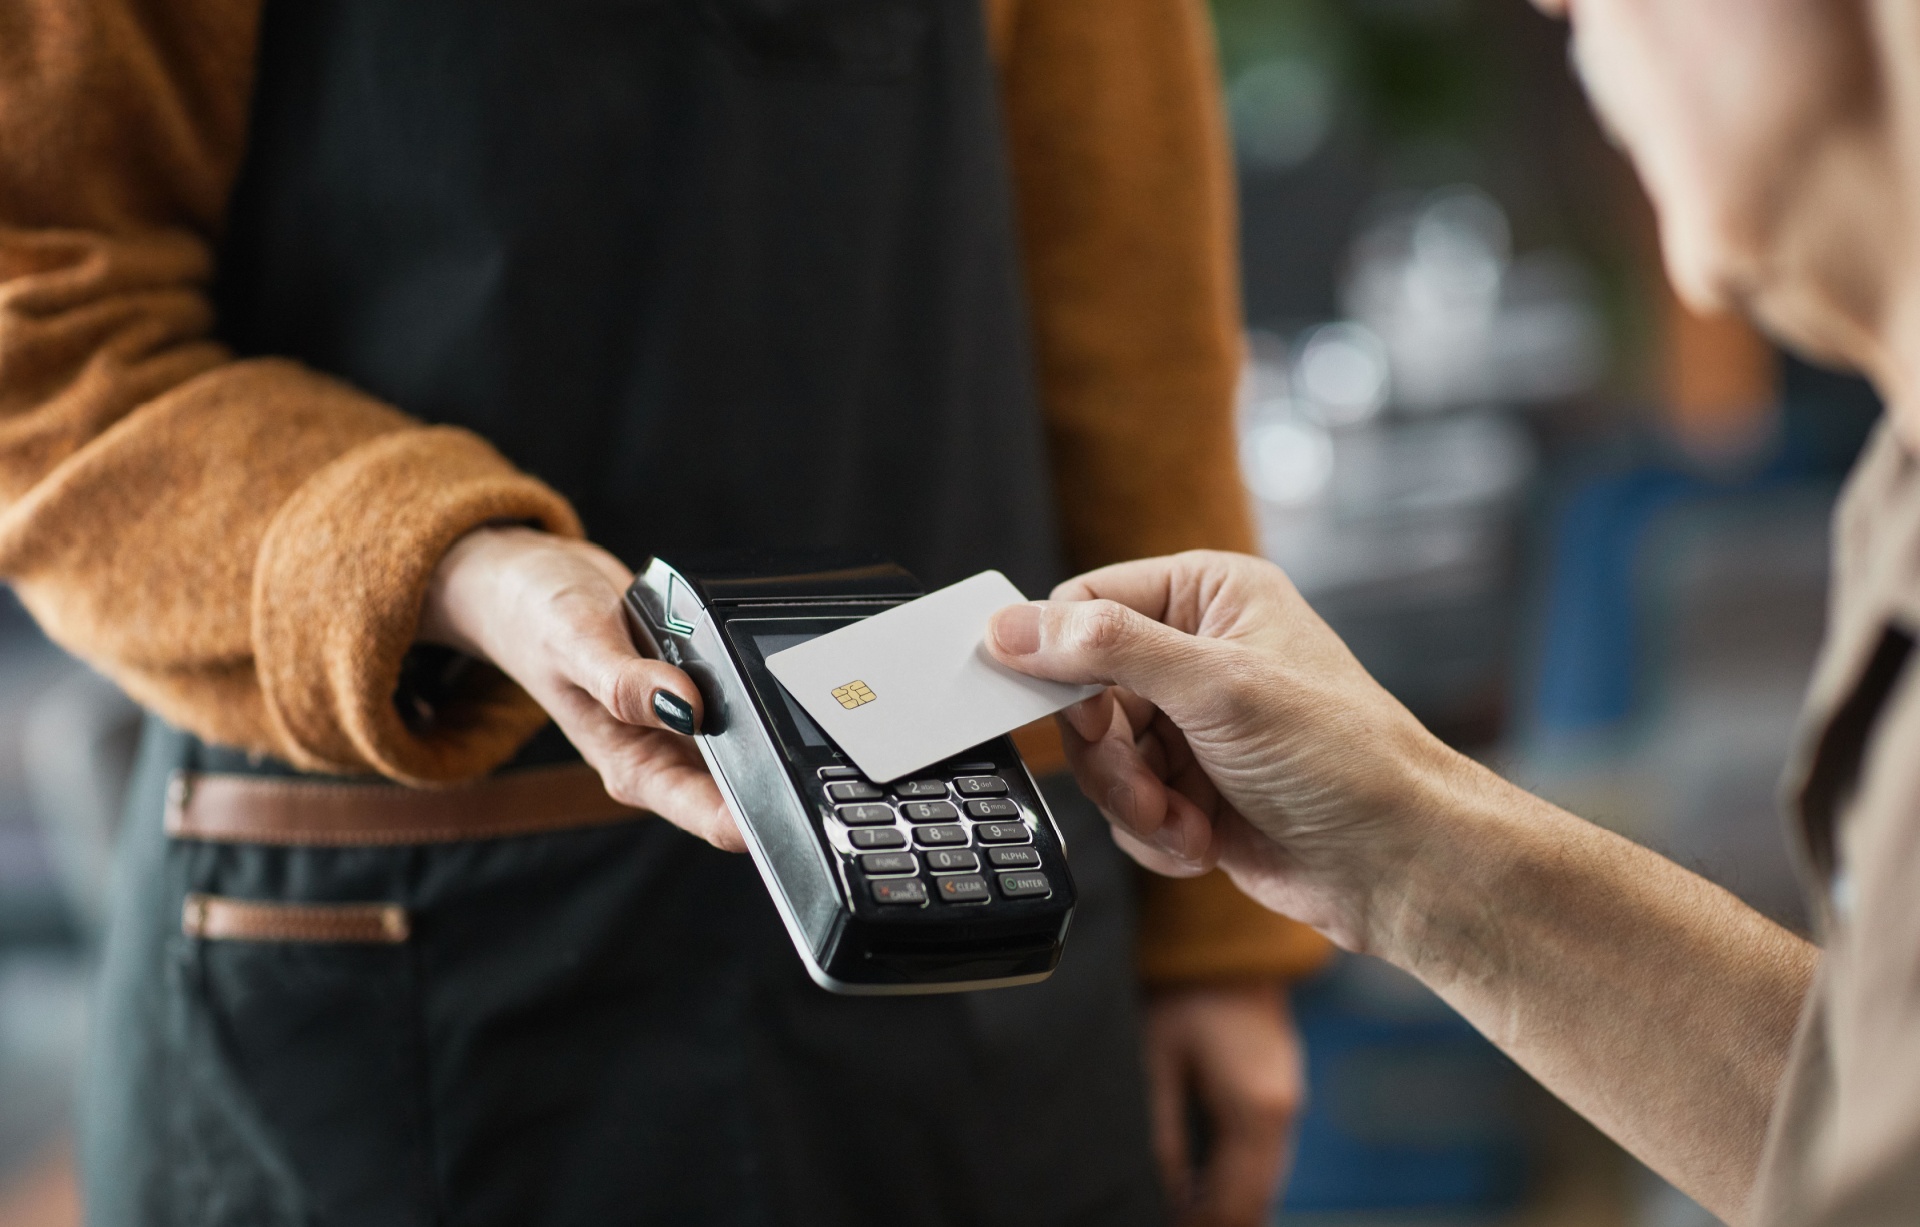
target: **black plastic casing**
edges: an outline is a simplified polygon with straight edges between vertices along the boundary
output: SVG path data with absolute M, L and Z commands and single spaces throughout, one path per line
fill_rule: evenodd
M 881 559 L 766 553 L 687 560 L 681 567 L 651 558 L 626 595 L 631 626 L 641 650 L 685 669 L 701 692 L 705 713 L 696 741 L 747 841 L 755 863 L 812 978 L 829 991 L 853 994 L 907 994 L 959 991 L 1037 982 L 1057 966 L 1076 896 L 1058 828 L 1010 737 L 1001 736 L 918 772 L 912 778 L 951 777 L 965 764 L 968 774 L 999 774 L 1027 826 L 1052 892 L 1040 898 L 1008 898 L 996 887 L 987 903 L 952 904 L 935 897 L 922 906 L 876 903 L 820 772 L 853 764 L 805 716 L 763 665 L 760 638 L 811 637 L 919 597 L 924 590 L 910 573 Z M 924 869 L 917 875 L 934 896 L 937 879 Z

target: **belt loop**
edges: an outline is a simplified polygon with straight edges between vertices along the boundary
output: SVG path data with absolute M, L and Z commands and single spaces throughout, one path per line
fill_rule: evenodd
M 170 831 L 181 829 L 185 822 L 185 812 L 193 794 L 193 773 L 184 769 L 175 769 L 170 775 L 166 791 L 165 806 L 165 828 Z

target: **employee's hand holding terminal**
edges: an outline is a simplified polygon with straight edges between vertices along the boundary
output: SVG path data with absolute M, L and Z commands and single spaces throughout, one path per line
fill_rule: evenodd
M 635 648 L 622 612 L 622 597 L 633 575 L 618 559 L 595 545 L 523 528 L 478 529 L 457 540 L 433 573 L 419 636 L 490 662 L 518 682 L 556 721 L 616 800 L 657 814 L 723 849 L 742 852 L 746 845 L 697 751 L 687 737 L 705 716 L 699 690 L 683 671 L 667 662 L 644 658 Z
M 657 560 L 640 580 L 599 547 L 517 527 L 478 530 L 457 542 L 434 573 L 420 636 L 494 662 L 550 712 L 617 801 L 652 811 L 726 850 L 751 850 L 811 975 L 834 992 L 945 992 L 1043 979 L 1056 963 L 1075 899 L 1057 830 L 1009 738 L 997 738 L 956 759 L 898 781 L 865 780 L 786 696 L 763 666 L 766 654 L 921 595 L 920 584 L 891 566 L 796 571 L 765 560 L 742 570 L 681 573 Z M 753 829 L 748 842 L 708 768 L 714 765 Z M 680 664 L 702 674 L 698 686 Z
M 881 614 L 872 629 L 908 613 L 903 607 L 925 593 L 917 580 L 899 567 L 875 559 L 741 552 L 720 559 L 651 560 L 627 593 L 635 636 L 649 653 L 683 665 L 703 691 L 705 718 L 696 741 L 745 836 L 748 847 L 811 978 L 830 991 L 860 994 L 930 993 L 1030 983 L 1046 978 L 1057 964 L 1076 896 L 1057 827 L 1010 737 L 998 735 L 942 760 L 891 779 L 868 778 L 774 677 L 768 658 Z M 850 679 L 834 694 L 842 709 L 858 709 L 875 700 L 865 683 Z

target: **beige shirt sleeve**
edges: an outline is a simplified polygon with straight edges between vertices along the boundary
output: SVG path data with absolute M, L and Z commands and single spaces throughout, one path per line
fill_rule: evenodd
M 1823 955 L 1771 1130 L 1756 1197 L 1757 1220 L 1768 1227 L 1873 1227 L 1920 1222 L 1920 664 L 1914 660 L 1914 634 L 1920 631 L 1920 468 L 1884 428 L 1859 466 L 1836 520 L 1837 575 L 1827 644 L 1815 678 L 1788 789 L 1797 841 L 1823 932 Z

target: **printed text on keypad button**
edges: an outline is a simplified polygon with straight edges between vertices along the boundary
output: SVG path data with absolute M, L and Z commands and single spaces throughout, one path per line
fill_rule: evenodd
M 1009 898 L 1020 898 L 1044 896 L 1050 894 L 1050 884 L 1044 874 L 1039 872 L 1024 872 L 999 874 L 1001 892 Z
M 937 849 L 928 851 L 925 855 L 929 869 L 935 873 L 950 872 L 970 872 L 979 869 L 979 859 L 973 851 L 962 849 Z
M 976 819 L 1017 818 L 1020 814 L 1019 805 L 1006 798 L 986 798 L 966 801 L 965 805 L 969 816 Z
M 942 878 L 937 885 L 940 896 L 948 902 L 984 902 L 990 898 L 990 890 L 986 879 L 978 875 Z
M 862 870 L 869 875 L 911 875 L 917 872 L 917 861 L 913 853 L 896 852 L 863 855 L 859 859 Z
M 928 898 L 924 882 L 916 878 L 871 881 L 870 886 L 875 901 L 884 904 L 924 904 Z
M 929 802 L 913 801 L 903 803 L 901 808 L 906 817 L 913 822 L 951 821 L 959 817 L 959 811 L 948 801 L 933 801 Z
M 989 861 L 996 869 L 1013 869 L 1036 868 L 1040 865 L 1040 856 L 1036 849 L 1029 847 L 996 847 L 988 850 Z
M 997 775 L 984 775 L 982 776 L 964 776 L 954 780 L 954 787 L 962 796 L 981 796 L 995 794 L 1003 794 L 1008 790 L 1004 779 Z
M 1026 843 L 1029 837 L 1028 830 L 1024 824 L 1015 822 L 981 823 L 974 828 L 981 843 L 985 844 Z

